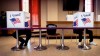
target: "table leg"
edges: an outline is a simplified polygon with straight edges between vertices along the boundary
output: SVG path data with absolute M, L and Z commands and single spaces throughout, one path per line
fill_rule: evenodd
M 64 30 L 62 28 L 62 36 L 61 45 L 56 47 L 58 48 L 56 49 L 61 50 L 68 50 L 70 48 L 64 45 Z
M 47 48 L 47 47 L 42 45 L 42 41 L 41 34 L 41 29 L 39 29 L 39 34 L 40 32 L 39 36 L 40 34 L 39 39 L 39 44 L 36 48 L 35 46 L 34 49 L 40 51 L 48 49 Z
M 86 29 L 84 29 L 84 42 L 82 46 L 81 45 L 81 49 L 86 50 L 92 49 L 91 48 L 91 47 L 86 45 L 86 34 L 85 36 L 86 32 Z
M 16 46 L 11 48 L 11 50 L 16 51 L 22 50 L 20 48 L 19 50 L 19 45 L 18 34 L 18 30 L 16 30 L 16 39 L 17 37 L 16 42 Z

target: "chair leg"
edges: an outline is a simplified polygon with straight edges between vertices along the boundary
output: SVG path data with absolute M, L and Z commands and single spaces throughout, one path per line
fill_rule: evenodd
M 33 38 L 34 40 L 35 43 L 35 38 Z
M 86 40 L 87 44 L 89 44 L 88 36 L 87 35 Z
M 48 40 L 48 46 L 49 44 L 49 37 L 47 38 Z
M 76 44 L 77 42 L 77 35 L 76 37 Z
M 46 40 L 47 36 L 45 39 L 45 46 L 46 44 Z
M 71 43 L 72 41 L 72 35 L 71 37 Z
M 57 35 L 56 37 L 56 45 L 57 43 Z
M 60 45 L 61 43 L 61 36 L 60 38 Z

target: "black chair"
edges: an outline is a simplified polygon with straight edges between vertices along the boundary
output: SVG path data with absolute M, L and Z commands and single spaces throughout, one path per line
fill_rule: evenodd
M 52 24 L 48 24 L 47 26 L 46 24 L 47 30 L 46 36 L 48 40 L 48 45 L 49 43 L 49 37 L 54 37 L 55 38 L 56 36 L 56 44 L 57 42 L 57 37 L 61 37 L 62 36 L 58 33 L 56 33 L 57 29 L 56 30 L 57 26 L 58 25 Z

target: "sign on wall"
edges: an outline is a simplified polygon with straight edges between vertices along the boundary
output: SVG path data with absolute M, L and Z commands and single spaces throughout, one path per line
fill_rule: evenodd
M 30 14 L 26 12 L 20 11 L 8 11 L 6 12 L 7 16 L 7 28 L 30 28 Z
M 94 17 L 93 12 L 78 12 L 73 15 L 74 18 L 73 23 L 73 27 L 93 27 L 94 26 L 94 22 L 93 17 L 94 19 L 93 15 Z

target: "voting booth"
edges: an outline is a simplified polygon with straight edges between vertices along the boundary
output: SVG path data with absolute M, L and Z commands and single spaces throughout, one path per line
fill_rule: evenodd
M 83 35 L 84 33 L 84 38 L 83 45 L 79 46 L 78 47 L 82 49 L 87 50 L 91 49 L 91 47 L 86 45 L 86 28 L 91 27 L 95 26 L 94 25 L 94 22 L 93 17 L 94 19 L 93 15 L 94 17 L 93 12 L 78 12 L 74 14 L 73 17 L 74 18 L 73 23 L 73 27 L 75 27 L 80 28 L 78 27 L 84 28 Z
M 18 29 L 16 29 L 16 28 L 30 28 L 30 13 L 27 12 L 23 12 L 23 11 L 6 11 L 6 15 L 7 15 L 7 28 L 15 28 L 16 29 L 16 37 L 17 37 L 17 39 L 16 39 L 16 46 L 11 48 L 13 51 L 18 51 L 21 50 L 21 49 L 19 49 L 19 40 L 18 40 Z M 23 49 L 23 48 L 22 49 Z
M 7 16 L 7 28 L 30 28 L 30 13 L 21 11 L 8 11 L 6 12 Z
M 78 12 L 74 14 L 73 15 L 73 19 L 74 17 L 73 23 L 73 27 L 93 27 L 94 25 L 94 16 L 93 12 Z

